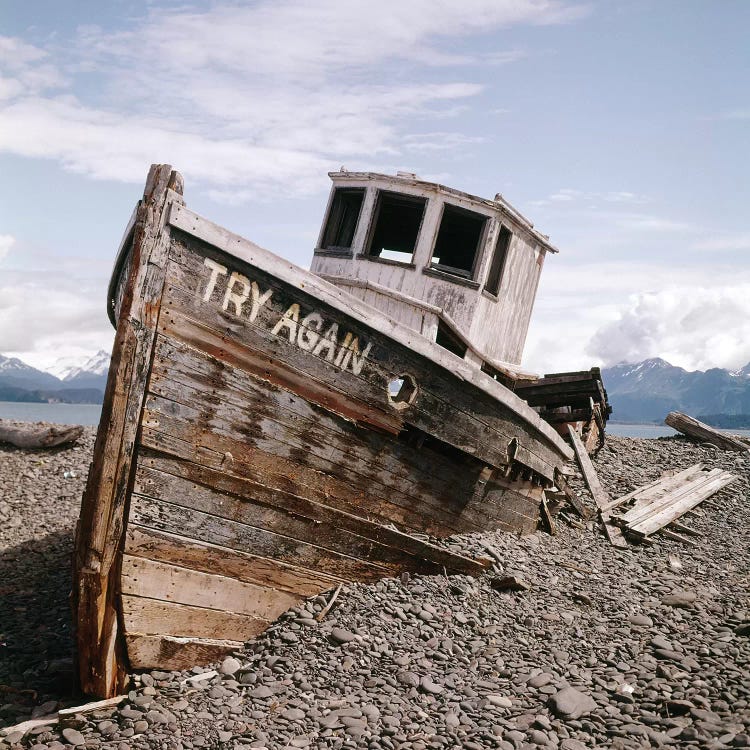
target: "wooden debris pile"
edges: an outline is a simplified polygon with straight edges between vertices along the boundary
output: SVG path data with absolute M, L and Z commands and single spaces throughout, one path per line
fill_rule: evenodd
M 666 537 L 687 544 L 695 544 L 690 537 L 701 536 L 698 532 L 678 521 L 682 516 L 738 478 L 734 474 L 718 468 L 710 469 L 699 463 L 678 472 L 669 472 L 659 479 L 613 500 L 602 485 L 584 444 L 573 426 L 568 425 L 569 435 L 583 479 L 596 505 L 595 509 L 587 508 L 571 488 L 562 472 L 555 476 L 556 491 L 547 490 L 542 509 L 542 516 L 549 531 L 555 533 L 553 517 L 567 501 L 584 521 L 597 514 L 609 540 L 615 546 L 623 548 L 628 546 L 628 542 L 649 543 L 653 534 L 660 533 Z M 560 514 L 574 525 L 578 523 Z
M 543 378 L 518 380 L 514 384 L 514 391 L 531 406 L 536 408 L 542 418 L 556 428 L 563 435 L 567 435 L 567 426 L 572 425 L 581 436 L 588 452 L 592 452 L 603 446 L 605 425 L 612 411 L 602 382 L 600 369 L 596 367 L 586 371 L 546 374 Z
M 700 534 L 678 522 L 677 519 L 735 480 L 736 476 L 722 469 L 708 469 L 699 463 L 673 475 L 663 477 L 612 502 L 602 513 L 607 513 L 612 522 L 621 528 L 628 536 L 642 541 L 658 531 L 670 538 L 687 543 L 692 541 L 684 534 L 696 536 Z M 630 507 L 626 511 L 614 512 L 617 508 L 623 508 L 627 503 Z

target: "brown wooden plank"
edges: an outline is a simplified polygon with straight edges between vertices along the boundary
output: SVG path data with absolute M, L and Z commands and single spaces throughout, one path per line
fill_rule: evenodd
M 345 579 L 263 557 L 204 542 L 200 542 L 178 535 L 154 531 L 131 522 L 127 529 L 124 552 L 132 556 L 143 557 L 208 573 L 215 573 L 239 580 L 306 596 L 312 596 L 334 587 Z
M 392 572 L 387 566 L 360 560 L 344 554 L 330 551 L 257 528 L 168 503 L 134 495 L 131 510 L 131 520 L 150 529 L 181 535 L 197 541 L 209 541 L 214 544 L 280 561 L 349 580 L 377 580 Z
M 248 615 L 267 621 L 272 620 L 298 602 L 302 597 L 215 574 L 210 574 L 152 560 L 124 555 L 121 574 L 121 589 L 123 594 L 151 598 Z
M 261 416 L 274 419 L 294 433 L 312 434 L 320 442 L 325 442 L 329 436 L 343 432 L 348 444 L 354 443 L 369 451 L 366 459 L 400 477 L 439 481 L 441 485 L 455 484 L 457 480 L 454 462 L 419 459 L 424 455 L 420 452 L 405 456 L 403 444 L 393 442 L 388 435 L 370 430 L 364 430 L 291 392 L 273 388 L 265 381 L 176 341 L 158 335 L 149 388 L 150 392 L 184 404 L 192 405 L 211 416 L 223 405 L 225 414 L 230 404 L 242 413 L 231 418 L 255 422 Z M 463 456 L 462 469 L 470 462 L 480 463 L 474 459 Z
M 162 670 L 184 670 L 200 664 L 205 664 L 217 661 L 227 654 L 242 647 L 243 643 L 239 642 L 208 639 L 187 639 L 174 637 L 131 633 L 125 636 L 130 667 L 135 670 L 144 670 L 158 668 Z
M 249 615 L 129 595 L 122 595 L 121 604 L 125 633 L 139 633 L 148 635 L 171 636 L 186 638 L 214 638 L 219 634 L 226 640 L 245 641 L 263 632 L 272 622 Z
M 647 536 L 662 528 L 694 508 L 704 500 L 734 481 L 737 477 L 727 472 L 722 473 L 689 492 L 679 495 L 676 500 L 658 511 L 634 523 L 628 524 L 629 529 Z
M 143 444 L 156 450 L 193 460 L 190 445 L 211 449 L 216 457 L 210 461 L 200 460 L 201 464 L 237 475 L 246 476 L 261 484 L 289 489 L 296 494 L 308 496 L 310 487 L 344 498 L 350 498 L 349 506 L 355 514 L 359 508 L 371 505 L 373 513 L 379 513 L 396 523 L 428 533 L 443 536 L 460 531 L 478 531 L 486 528 L 487 520 L 462 511 L 454 502 L 465 498 L 450 498 L 450 505 L 432 501 L 424 503 L 421 498 L 407 493 L 394 483 L 386 488 L 381 484 L 367 481 L 344 464 L 334 464 L 298 447 L 282 444 L 272 445 L 273 453 L 255 446 L 253 442 L 228 436 L 223 430 L 205 430 L 193 421 L 170 414 L 146 410 L 144 417 Z
M 134 487 L 135 492 L 258 527 L 333 550 L 380 563 L 392 562 L 416 570 L 423 566 L 424 572 L 439 572 L 443 569 L 477 575 L 485 569 L 482 564 L 361 517 L 339 511 L 324 504 L 314 502 L 306 498 L 203 467 L 184 463 L 177 467 L 172 463 L 164 467 L 182 472 L 178 475 L 139 466 Z
M 466 421 L 479 421 L 485 426 L 481 434 L 487 439 L 487 429 L 505 436 L 505 442 L 517 435 L 521 437 L 527 450 L 535 451 L 546 462 L 559 460 L 560 455 L 566 455 L 566 448 L 560 445 L 553 433 L 524 403 L 493 383 L 499 390 L 495 399 L 468 383 L 463 384 L 451 375 L 450 370 L 442 371 L 413 351 L 400 345 L 378 331 L 364 329 L 357 321 L 347 318 L 346 323 L 361 339 L 375 342 L 367 358 L 367 366 L 356 377 L 351 371 L 343 372 L 318 356 L 316 367 L 325 372 L 324 382 L 327 386 L 369 402 L 375 408 L 389 410 L 385 388 L 390 378 L 403 372 L 429 372 L 412 413 L 435 415 L 443 421 L 443 428 L 451 434 Z M 205 271 L 203 257 L 186 246 L 179 252 L 172 252 L 177 266 L 170 267 L 170 304 L 176 305 L 189 317 L 201 320 L 218 330 L 231 331 L 246 344 L 255 339 L 255 348 L 273 354 L 274 360 L 292 362 L 303 369 L 311 367 L 311 357 L 282 337 L 269 335 L 269 330 L 291 301 L 301 302 L 336 318 L 342 314 L 295 290 L 284 289 L 279 282 L 250 267 L 244 268 L 264 289 L 274 287 L 274 294 L 268 304 L 263 306 L 254 322 L 234 315 L 231 306 L 225 312 L 221 308 L 221 295 L 207 303 L 202 302 Z M 421 399 L 438 399 L 442 404 L 431 403 L 427 409 L 420 408 Z M 442 411 L 459 412 L 451 421 L 445 420 Z M 219 255 L 220 260 L 240 266 L 240 262 Z M 419 349 L 420 340 L 416 338 L 413 345 Z M 449 437 L 440 435 L 441 439 L 451 442 Z M 508 424 L 514 427 L 509 435 Z

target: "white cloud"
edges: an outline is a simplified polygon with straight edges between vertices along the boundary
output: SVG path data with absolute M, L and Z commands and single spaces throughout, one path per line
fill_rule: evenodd
M 80 28 L 75 40 L 56 42 L 61 65 L 55 68 L 50 53 L 15 39 L 0 36 L 0 51 L 11 61 L 0 69 L 0 151 L 59 161 L 66 169 L 97 178 L 142 182 L 149 162 L 172 162 L 188 179 L 203 182 L 217 199 L 248 199 L 273 190 L 304 194 L 324 187 L 327 169 L 346 158 L 360 162 L 387 158 L 408 168 L 409 158 L 438 147 L 461 149 L 475 140 L 443 129 L 438 133 L 424 133 L 418 122 L 453 117 L 483 86 L 466 79 L 470 65 L 482 62 L 509 63 L 526 54 L 517 48 L 492 50 L 479 55 L 452 54 L 446 41 L 503 27 L 565 23 L 585 15 L 586 7 L 561 0 L 468 0 L 460 5 L 446 0 L 383 0 L 375 9 L 368 0 L 323 0 L 312 5 L 301 0 L 265 1 L 246 6 L 217 3 L 204 11 L 186 7 L 152 8 L 125 31 L 110 33 L 94 26 Z M 96 99 L 75 87 L 78 75 L 97 76 Z M 438 66 L 454 68 L 455 81 L 441 71 L 440 83 L 430 81 L 430 70 Z
M 0 234 L 0 260 L 6 257 L 15 243 L 15 239 L 12 235 L 4 234 Z
M 738 251 L 750 250 L 750 232 L 732 234 L 719 232 L 705 239 L 694 243 L 690 248 L 698 251 L 715 252 Z
M 640 361 L 645 358 L 659 356 L 673 364 L 690 369 L 704 369 L 718 366 L 732 369 L 742 366 L 750 360 L 750 281 L 718 288 L 709 288 L 701 286 L 668 288 L 657 292 L 650 292 L 633 295 L 617 319 L 602 326 L 592 337 L 588 350 L 606 364 Z

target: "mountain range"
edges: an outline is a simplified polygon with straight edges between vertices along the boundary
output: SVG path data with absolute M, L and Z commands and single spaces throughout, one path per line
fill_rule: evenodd
M 638 363 L 620 364 L 602 370 L 602 379 L 613 407 L 612 420 L 632 423 L 661 422 L 670 411 L 679 410 L 717 427 L 740 428 L 750 427 L 750 363 L 736 372 L 714 367 L 705 371 L 690 371 L 674 366 L 660 358 L 651 358 Z
M 84 359 L 61 359 L 48 371 L 43 371 L 30 366 L 19 359 L 7 357 L 0 354 L 0 401 L 35 402 L 92 403 L 102 403 L 107 378 L 110 356 L 107 352 L 99 351 L 94 356 Z

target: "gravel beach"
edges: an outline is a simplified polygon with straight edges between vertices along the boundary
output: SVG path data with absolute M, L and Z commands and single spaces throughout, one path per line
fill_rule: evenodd
M 485 556 L 488 543 L 502 561 L 484 577 L 408 577 L 343 588 L 330 612 L 317 621 L 331 594 L 322 595 L 285 614 L 268 631 L 219 664 L 180 673 L 154 672 L 133 676 L 132 689 L 116 708 L 71 719 L 66 727 L 50 724 L 0 737 L 0 748 L 263 748 L 481 749 L 687 746 L 711 748 L 750 747 L 750 461 L 747 454 L 728 453 L 681 438 L 646 440 L 611 437 L 594 461 L 603 485 L 614 498 L 657 478 L 664 472 L 699 462 L 733 471 L 740 478 L 684 518 L 701 535 L 692 548 L 659 537 L 653 546 L 612 547 L 592 521 L 581 529 L 560 522 L 557 536 L 468 535 L 449 541 L 456 549 Z M 69 591 L 72 537 L 93 446 L 94 428 L 87 428 L 82 442 L 73 448 L 35 452 L 0 446 L 0 728 L 86 701 L 74 691 Z M 498 577 L 515 576 L 518 590 L 498 590 Z

